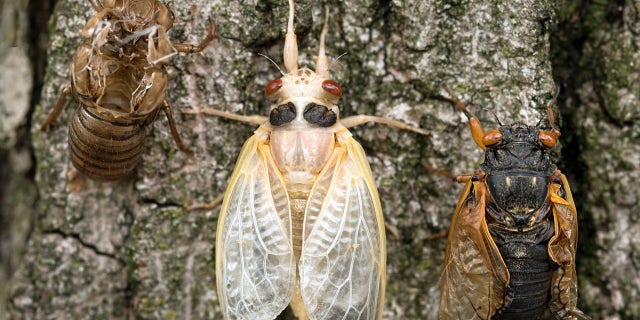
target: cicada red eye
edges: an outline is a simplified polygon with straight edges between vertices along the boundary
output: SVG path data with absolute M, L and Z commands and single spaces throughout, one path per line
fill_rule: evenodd
M 335 96 L 340 97 L 342 94 L 342 90 L 340 86 L 335 81 L 331 80 L 325 80 L 322 82 L 322 86 L 323 90 Z
M 540 131 L 539 136 L 539 141 L 544 145 L 550 148 L 552 148 L 556 145 L 557 141 L 558 135 L 553 132 L 545 131 Z
M 485 146 L 489 146 L 493 145 L 497 143 L 502 140 L 502 135 L 499 130 L 495 129 L 486 132 L 482 140 L 482 141 Z
M 268 96 L 274 93 L 280 89 L 283 85 L 282 79 L 278 78 L 278 79 L 273 80 L 268 83 L 265 88 L 265 92 L 267 95 Z

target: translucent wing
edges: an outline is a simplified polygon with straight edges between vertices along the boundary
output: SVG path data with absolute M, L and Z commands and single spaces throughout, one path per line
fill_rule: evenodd
M 216 273 L 219 298 L 226 318 L 233 319 L 273 319 L 287 306 L 291 298 L 296 281 L 291 240 L 291 223 L 288 196 L 281 176 L 276 167 L 268 146 L 263 139 L 256 134 L 247 141 L 244 146 L 226 192 L 218 222 L 216 244 Z
M 559 318 L 566 319 L 590 319 L 577 308 L 577 277 L 575 267 L 575 254 L 577 246 L 578 229 L 577 220 L 577 213 L 570 189 L 565 176 L 558 171 L 555 174 L 561 178 L 562 184 L 554 183 L 550 184 L 549 190 L 554 218 L 555 228 L 555 233 L 549 242 L 549 253 L 552 260 L 560 266 L 557 270 L 553 272 L 550 307 L 551 311 Z
M 320 174 L 311 192 L 306 210 L 303 234 L 303 246 L 300 264 L 301 291 L 310 319 L 380 319 L 384 300 L 386 257 L 384 226 L 380 203 L 370 169 L 361 146 L 350 136 L 345 139 L 341 139 L 328 163 Z
M 441 282 L 441 295 L 439 319 L 479 319 L 488 320 L 499 310 L 509 304 L 508 288 L 509 280 L 509 274 L 497 248 L 489 233 L 485 217 L 485 197 L 487 190 L 484 181 L 470 181 L 465 187 L 461 194 L 450 228 Z

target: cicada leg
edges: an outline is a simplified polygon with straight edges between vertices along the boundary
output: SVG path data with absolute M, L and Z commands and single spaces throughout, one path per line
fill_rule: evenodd
M 105 8 L 104 7 L 100 0 L 89 0 L 89 2 L 94 9 L 98 12 Z
M 446 169 L 436 167 L 427 165 L 423 163 L 422 165 L 425 170 L 430 173 L 439 175 L 444 177 L 448 179 L 446 180 L 457 181 L 458 176 L 454 175 L 453 173 Z
M 268 119 L 267 117 L 258 115 L 246 116 L 224 111 L 211 108 L 181 108 L 181 112 L 189 114 L 196 114 L 203 113 L 209 115 L 220 117 L 247 123 L 256 125 L 260 125 L 265 123 Z M 213 209 L 222 203 L 224 196 L 224 194 L 215 198 L 211 201 L 207 203 L 201 204 L 203 203 L 192 204 L 187 207 L 187 210 L 202 210 Z
M 189 205 L 187 206 L 187 210 L 191 211 L 192 210 L 202 210 L 213 209 L 217 207 L 217 206 L 221 204 L 224 198 L 224 194 L 217 197 L 211 201 L 207 203 L 201 204 L 195 204 Z
M 63 107 L 66 103 L 68 95 L 72 92 L 72 85 L 69 83 L 63 90 L 55 106 L 53 111 L 49 114 L 44 122 L 41 127 L 42 132 L 43 131 L 47 130 L 50 124 L 55 121 L 61 112 Z
M 347 128 L 349 128 L 360 125 L 370 122 L 378 123 L 388 125 L 399 129 L 406 130 L 418 133 L 424 135 L 428 135 L 429 131 L 421 128 L 415 127 L 399 121 L 387 118 L 375 116 L 367 115 L 356 115 L 341 119 L 340 122 Z
M 216 26 L 214 22 L 210 20 L 209 23 L 209 30 L 206 36 L 200 43 L 196 45 L 190 44 L 186 44 L 174 43 L 172 44 L 177 51 L 185 53 L 196 53 L 202 51 L 208 44 L 214 40 L 216 32 Z
M 181 108 L 181 112 L 189 114 L 195 114 L 202 113 L 210 115 L 229 119 L 252 124 L 257 125 L 261 125 L 265 123 L 269 118 L 265 116 L 256 115 L 246 116 L 224 111 L 211 108 Z
M 179 149 L 187 154 L 191 155 L 193 153 L 183 142 L 177 130 L 174 118 L 173 119 L 171 108 L 166 99 L 163 104 L 162 109 L 165 113 L 167 117 L 172 136 L 177 145 Z

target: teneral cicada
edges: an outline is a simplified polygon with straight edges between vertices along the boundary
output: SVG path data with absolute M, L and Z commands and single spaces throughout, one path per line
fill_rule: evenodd
M 381 319 L 385 293 L 386 245 L 382 208 L 371 171 L 363 150 L 346 128 L 369 121 L 385 123 L 411 130 L 410 126 L 388 119 L 366 116 L 357 116 L 340 119 L 337 103 L 342 94 L 341 86 L 330 78 L 328 60 L 325 54 L 324 41 L 327 30 L 327 19 L 322 32 L 315 70 L 298 67 L 298 48 L 293 26 L 294 6 L 289 0 L 290 14 L 284 48 L 284 63 L 287 73 L 267 84 L 265 90 L 267 97 L 274 101 L 268 118 L 257 116 L 249 117 L 230 114 L 214 109 L 189 110 L 260 124 L 254 135 L 245 142 L 223 199 L 216 235 L 216 271 L 218 295 L 225 317 L 231 319 L 274 319 L 289 305 L 299 319 Z M 412 129 L 424 134 L 424 130 Z
M 76 50 L 70 68 L 71 82 L 63 91 L 55 107 L 42 126 L 43 131 L 57 118 L 66 102 L 68 95 L 72 94 L 78 106 L 69 124 L 69 146 L 72 163 L 80 172 L 91 178 L 101 180 L 115 180 L 129 175 L 138 165 L 144 148 L 145 128 L 155 120 L 159 111 L 164 111 L 168 118 L 172 135 L 180 150 L 188 152 L 178 134 L 165 94 L 168 78 L 165 67 L 170 57 L 179 52 L 194 53 L 202 50 L 214 39 L 215 25 L 211 23 L 208 35 L 197 45 L 172 43 L 167 34 L 174 21 L 174 15 L 166 5 L 156 0 L 110 0 L 106 1 L 90 0 L 91 4 L 97 12 L 87 22 L 82 33 L 85 39 Z
M 509 125 L 502 125 L 497 129 L 485 131 L 477 118 L 467 111 L 463 104 L 449 91 L 453 101 L 466 115 L 474 141 L 485 153 L 485 160 L 474 174 L 458 178 L 467 183 L 460 196 L 450 227 L 441 284 L 440 319 L 546 319 L 551 317 L 559 319 L 589 319 L 577 307 L 577 280 L 575 259 L 578 229 L 576 209 L 567 180 L 551 160 L 549 150 L 555 146 L 560 133 L 555 124 L 551 104 L 547 110 L 551 131 L 519 122 Z

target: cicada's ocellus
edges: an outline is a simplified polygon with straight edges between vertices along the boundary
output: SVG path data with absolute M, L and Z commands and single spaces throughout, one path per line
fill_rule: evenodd
M 293 1 L 289 1 L 290 13 L 284 48 L 284 63 L 287 73 L 268 83 L 265 89 L 267 97 L 276 102 L 271 106 L 269 117 L 235 115 L 214 109 L 182 110 L 188 113 L 205 113 L 260 124 L 254 135 L 245 142 L 223 200 L 216 235 L 216 271 L 218 295 L 225 317 L 231 319 L 275 319 L 289 304 L 299 319 L 381 319 L 385 293 L 386 243 L 382 209 L 373 177 L 362 147 L 346 128 L 370 121 L 384 123 L 425 134 L 424 131 L 393 120 L 369 116 L 355 116 L 340 120 L 337 103 L 342 94 L 342 87 L 330 78 L 328 62 L 324 48 L 327 19 L 320 38 L 320 45 L 315 71 L 307 68 L 298 68 L 298 50 L 293 25 L 294 14 Z
M 440 319 L 560 319 L 589 319 L 577 307 L 576 251 L 578 228 L 577 213 L 567 180 L 552 161 L 549 152 L 555 146 L 560 133 L 555 124 L 551 104 L 547 111 L 551 127 L 549 131 L 521 123 L 502 125 L 497 129 L 485 131 L 477 118 L 467 111 L 463 104 L 449 91 L 453 101 L 467 116 L 473 139 L 485 153 L 485 160 L 474 174 L 458 178 L 467 183 L 460 196 L 450 227 L 441 284 Z

